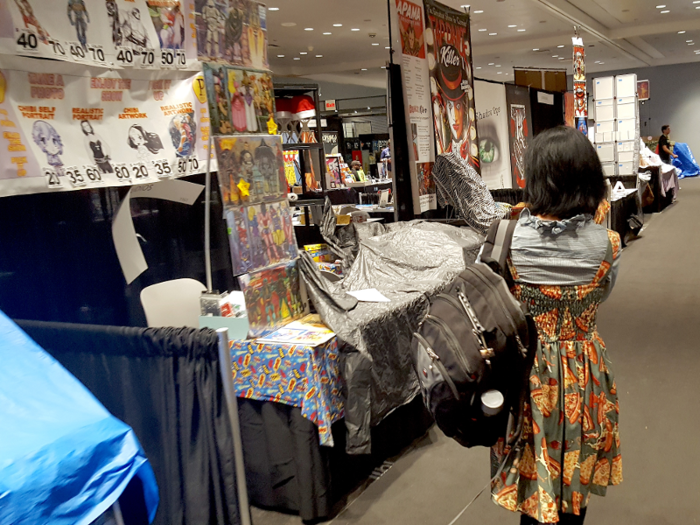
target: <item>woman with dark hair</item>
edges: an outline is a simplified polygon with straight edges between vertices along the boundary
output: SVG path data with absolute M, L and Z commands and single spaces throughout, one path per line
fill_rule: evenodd
M 546 131 L 535 137 L 527 150 L 525 200 L 529 205 L 521 214 L 514 232 L 509 263 L 514 283 L 513 294 L 527 306 L 537 325 L 539 342 L 530 378 L 530 400 L 526 404 L 523 437 L 514 450 L 504 449 L 502 441 L 492 449 L 494 470 L 506 456 L 506 467 L 492 485 L 492 497 L 496 503 L 510 510 L 522 512 L 521 525 L 544 523 L 583 524 L 590 495 L 604 496 L 609 485 L 617 485 L 622 481 L 617 390 L 606 348 L 596 329 L 596 316 L 599 305 L 608 297 L 615 282 L 620 252 L 620 237 L 594 222 L 594 216 L 605 195 L 605 180 L 597 154 L 586 137 L 574 128 L 560 127 Z

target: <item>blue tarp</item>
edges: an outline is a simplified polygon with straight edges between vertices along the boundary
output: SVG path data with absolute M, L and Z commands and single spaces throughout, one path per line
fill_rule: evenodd
M 678 168 L 682 171 L 678 178 L 692 177 L 700 175 L 700 169 L 690 149 L 686 143 L 681 143 L 675 142 L 673 152 L 679 157 L 672 159 L 673 166 Z
M 134 476 L 141 477 L 150 522 L 155 517 L 158 501 L 158 491 L 154 474 L 133 431 L 125 424 L 111 415 L 84 386 L 0 311 L 0 525 L 88 525 L 113 504 Z

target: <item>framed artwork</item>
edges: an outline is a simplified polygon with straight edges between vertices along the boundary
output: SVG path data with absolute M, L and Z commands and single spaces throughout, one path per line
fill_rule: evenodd
M 649 80 L 637 80 L 637 92 L 639 101 L 645 101 L 650 99 L 650 84 Z

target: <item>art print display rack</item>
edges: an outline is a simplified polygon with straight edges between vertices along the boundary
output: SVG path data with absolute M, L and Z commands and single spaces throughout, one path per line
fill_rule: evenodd
M 319 92 L 319 85 L 309 84 L 289 84 L 279 85 L 275 84 L 274 89 L 276 100 L 278 120 L 282 128 L 280 132 L 285 138 L 283 142 L 283 149 L 289 152 L 297 150 L 302 193 L 299 200 L 294 204 L 304 208 L 304 226 L 311 226 L 309 207 L 316 207 L 321 211 L 327 189 L 326 178 L 326 162 L 321 130 L 321 122 Z M 309 113 L 296 118 L 301 125 L 301 129 L 297 128 L 293 121 L 285 122 L 285 118 L 279 115 L 284 114 L 285 102 L 289 103 L 297 97 L 308 96 L 313 102 L 313 109 Z M 307 126 L 312 118 L 316 120 L 316 125 L 313 129 Z

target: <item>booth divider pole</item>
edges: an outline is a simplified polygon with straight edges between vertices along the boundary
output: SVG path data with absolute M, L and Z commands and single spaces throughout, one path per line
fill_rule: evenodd
M 233 434 L 234 456 L 234 463 L 241 521 L 241 525 L 251 525 L 251 520 L 247 490 L 241 434 L 237 402 L 232 380 L 231 363 L 227 328 L 216 329 L 219 343 L 219 361 L 225 395 Z
M 210 248 L 211 234 L 211 173 L 210 169 L 211 165 L 211 157 L 212 137 L 210 132 L 207 151 L 208 156 L 207 158 L 205 184 L 205 207 L 204 238 L 205 266 L 207 292 L 210 293 L 213 291 L 212 277 L 211 258 Z

